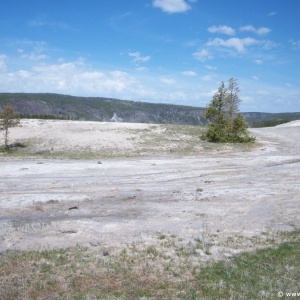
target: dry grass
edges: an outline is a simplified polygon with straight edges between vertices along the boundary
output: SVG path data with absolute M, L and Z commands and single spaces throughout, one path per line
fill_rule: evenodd
M 202 259 L 205 255 L 209 257 L 209 245 L 205 244 L 204 240 L 198 239 L 185 245 L 175 236 L 159 236 L 160 247 L 135 243 L 124 249 L 105 249 L 92 246 L 88 248 L 79 247 L 42 251 L 7 251 L 0 259 L 0 299 L 8 300 L 46 299 L 139 299 L 146 297 L 156 299 L 276 299 L 278 291 L 289 292 L 296 292 L 300 290 L 300 255 L 298 250 L 300 245 L 300 238 L 299 231 L 289 233 L 282 233 L 257 239 L 257 243 L 261 243 L 261 247 L 270 247 L 251 253 L 243 253 L 233 257 L 228 257 L 220 262 L 206 261 Z M 227 246 L 236 247 L 243 237 L 235 238 L 226 241 Z

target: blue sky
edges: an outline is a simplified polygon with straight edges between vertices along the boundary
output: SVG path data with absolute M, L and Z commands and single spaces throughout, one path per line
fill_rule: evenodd
M 231 77 L 237 78 L 241 89 L 240 97 L 243 101 L 240 107 L 241 111 L 282 112 L 300 112 L 300 0 L 115 0 L 50 0 L 13 0 L 0 2 L 0 92 L 43 92 L 85 96 L 94 96 L 160 103 L 169 103 L 204 107 L 208 104 L 222 81 L 226 81 Z

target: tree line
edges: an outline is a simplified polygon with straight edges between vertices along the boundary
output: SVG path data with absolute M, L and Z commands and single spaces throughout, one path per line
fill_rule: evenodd
M 21 119 L 47 119 L 64 120 L 70 120 L 70 118 L 62 117 L 58 117 L 54 115 L 42 114 L 23 114 L 21 113 L 17 116 Z
M 259 121 L 255 121 L 250 124 L 252 128 L 270 127 L 276 126 L 282 124 L 290 122 L 290 120 L 286 119 L 283 119 L 279 120 L 273 120 Z

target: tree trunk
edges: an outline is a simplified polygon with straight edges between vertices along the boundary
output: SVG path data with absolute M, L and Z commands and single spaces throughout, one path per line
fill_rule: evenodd
M 8 148 L 8 127 L 5 127 L 5 150 L 8 150 L 9 146 Z

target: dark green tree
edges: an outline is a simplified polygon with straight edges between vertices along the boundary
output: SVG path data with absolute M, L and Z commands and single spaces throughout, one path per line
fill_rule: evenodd
M 236 79 L 230 77 L 227 89 L 223 81 L 218 89 L 218 90 L 214 95 L 211 102 L 207 107 L 204 113 L 204 117 L 209 121 L 208 127 L 202 136 L 202 138 L 212 142 L 248 142 L 253 141 L 256 139 L 249 135 L 247 131 L 248 126 L 243 117 L 239 112 L 239 105 L 241 101 L 239 94 L 240 90 Z
M 20 120 L 19 119 L 16 115 L 11 105 L 5 105 L 2 114 L 0 114 L 0 129 L 4 130 L 4 146 L 5 150 L 8 150 L 9 149 L 8 138 L 8 133 L 9 133 L 8 129 L 15 126 L 19 124 Z

